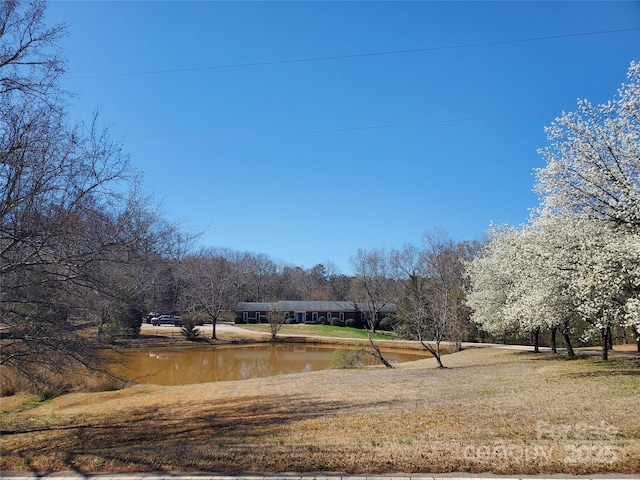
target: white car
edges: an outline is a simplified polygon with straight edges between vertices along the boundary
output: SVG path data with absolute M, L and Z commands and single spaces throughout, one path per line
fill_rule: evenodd
M 170 315 L 162 315 L 152 318 L 151 321 L 152 325 L 156 326 L 163 325 L 173 325 L 177 327 L 183 326 L 184 322 L 181 318 Z

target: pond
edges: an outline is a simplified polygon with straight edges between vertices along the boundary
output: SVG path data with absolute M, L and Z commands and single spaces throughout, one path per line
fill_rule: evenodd
M 290 373 L 298 373 L 316 371 L 331 368 L 331 359 L 336 346 L 308 344 L 254 344 L 244 345 L 174 348 L 140 349 L 128 350 L 122 359 L 126 366 L 118 369 L 118 374 L 137 383 L 163 385 L 179 385 L 232 380 L 239 380 Z M 384 356 L 392 364 L 425 358 L 427 355 L 419 351 L 403 350 L 384 350 Z M 369 355 L 363 355 L 360 360 L 365 365 L 380 363 Z

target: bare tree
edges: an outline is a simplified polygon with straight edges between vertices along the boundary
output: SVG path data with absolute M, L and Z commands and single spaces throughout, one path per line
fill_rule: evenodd
M 27 3 L 16 0 L 4 0 L 0 5 L 0 97 L 5 101 L 19 97 L 37 97 L 37 101 L 56 106 L 65 93 L 60 89 L 58 79 L 65 71 L 65 63 L 59 43 L 66 34 L 66 27 L 62 24 L 46 28 L 44 21 L 46 2 L 42 0 L 33 0 Z
M 301 300 L 308 299 L 310 290 L 308 284 L 306 272 L 302 268 L 294 266 L 287 265 L 280 268 L 278 273 L 275 277 L 273 283 L 273 298 L 292 300 Z
M 232 270 L 232 281 L 231 304 L 235 306 L 236 303 L 241 300 L 248 300 L 247 287 L 249 275 L 249 263 L 251 255 L 247 252 L 243 252 L 231 249 L 225 249 L 222 251 L 223 257 L 227 259 Z
M 466 304 L 466 293 L 469 287 L 469 283 L 468 278 L 465 272 L 465 265 L 470 261 L 477 256 L 481 249 L 482 243 L 478 241 L 463 241 L 454 245 L 450 258 L 452 263 L 451 274 L 451 278 L 452 292 L 456 300 L 456 306 L 453 316 L 449 325 L 449 339 L 452 343 L 456 351 L 461 350 L 463 338 L 475 329 L 470 319 L 472 311 Z
M 417 338 L 421 343 L 435 358 L 440 368 L 444 368 L 441 352 L 441 343 L 446 340 L 452 340 L 455 345 L 461 343 L 462 332 L 468 322 L 469 311 L 464 304 L 465 281 L 464 274 L 464 261 L 472 250 L 464 244 L 455 244 L 443 229 L 437 229 L 425 234 L 422 248 L 408 245 L 394 255 L 394 265 L 404 285 L 404 292 L 401 303 L 404 333 L 411 338 Z
M 184 296 L 188 311 L 195 312 L 204 312 L 212 322 L 212 339 L 216 339 L 216 325 L 220 314 L 224 311 L 233 309 L 235 303 L 234 288 L 236 279 L 234 266 L 224 257 L 224 251 L 204 248 L 196 255 L 192 255 L 184 259 L 181 263 L 181 276 L 185 284 Z
M 57 87 L 58 76 L 64 69 L 56 47 L 64 31 L 61 26 L 49 30 L 43 24 L 44 2 L 35 1 L 25 5 L 12 0 L 0 3 L 0 293 L 0 314 L 4 327 L 0 364 L 36 382 L 42 381 L 43 366 L 52 371 L 71 372 L 99 368 L 102 360 L 99 346 L 107 325 L 116 325 L 120 332 L 134 333 L 144 306 L 144 279 L 139 275 L 148 269 L 149 260 L 165 253 L 162 249 L 170 245 L 167 235 L 171 231 L 148 206 L 148 200 L 140 195 L 139 180 L 118 144 L 110 140 L 108 130 L 100 127 L 96 116 L 89 122 L 70 127 L 61 98 L 64 94 Z
M 426 269 L 427 256 L 424 251 L 412 245 L 405 245 L 402 250 L 394 253 L 394 266 L 404 288 L 403 295 L 400 302 L 402 322 L 400 331 L 402 335 L 412 339 L 418 339 L 423 347 L 433 355 L 440 368 L 444 368 L 441 357 L 440 344 L 445 339 L 448 332 L 446 317 L 440 317 L 434 318 L 432 314 L 433 309 L 432 288 L 431 281 L 427 276 Z
M 376 324 L 380 319 L 380 313 L 385 306 L 395 299 L 395 283 L 392 277 L 391 262 L 390 254 L 385 249 L 373 249 L 368 251 L 360 249 L 349 259 L 354 272 L 354 286 L 353 295 L 361 300 L 352 301 L 355 307 L 360 309 L 366 323 L 369 341 L 373 350 L 372 355 L 387 367 L 392 369 L 392 365 L 383 357 L 379 345 L 372 340 L 371 333 L 375 333 Z
M 267 313 L 267 317 L 269 325 L 270 325 L 271 339 L 275 340 L 278 333 L 280 331 L 286 320 L 285 316 L 286 312 L 282 309 L 279 302 L 272 302 L 270 309 Z
M 249 301 L 262 301 L 273 296 L 273 281 L 277 271 L 277 267 L 274 261 L 270 259 L 268 255 L 264 254 L 254 254 L 248 253 L 243 261 L 246 270 L 246 293 L 245 298 Z

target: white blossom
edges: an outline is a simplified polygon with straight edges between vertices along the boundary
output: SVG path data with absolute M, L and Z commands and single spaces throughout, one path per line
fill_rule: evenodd
M 597 332 L 603 339 L 603 356 L 606 356 L 606 338 L 612 326 L 619 325 L 640 329 L 640 64 L 633 62 L 628 72 L 629 83 L 621 85 L 616 100 L 594 106 L 586 100 L 580 100 L 576 111 L 563 114 L 546 129 L 551 144 L 540 151 L 546 161 L 546 167 L 536 170 L 536 190 L 541 196 L 541 202 L 527 224 L 518 228 L 506 226 L 489 230 L 490 239 L 480 255 L 466 266 L 471 288 L 466 302 L 473 310 L 472 319 L 490 333 L 509 331 L 529 332 L 546 328 L 560 328 L 567 341 L 567 330 L 580 318 L 588 327 L 582 332 L 583 338 Z
M 628 71 L 629 82 L 619 89 L 617 100 L 594 106 L 586 100 L 579 100 L 577 111 L 564 113 L 546 128 L 547 136 L 551 144 L 539 151 L 546 161 L 546 166 L 536 170 L 536 190 L 541 196 L 543 206 L 559 213 L 577 213 L 590 218 L 605 218 L 619 224 L 629 224 L 640 230 L 640 64 L 633 62 Z

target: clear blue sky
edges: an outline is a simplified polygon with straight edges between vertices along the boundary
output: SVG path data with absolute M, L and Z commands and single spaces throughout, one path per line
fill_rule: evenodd
M 543 128 L 564 110 L 574 110 L 578 97 L 601 103 L 615 96 L 632 60 L 640 60 L 640 31 L 573 36 L 569 35 L 640 27 L 640 2 L 130 2 L 53 2 L 48 7 L 47 22 L 67 22 L 70 33 L 64 44 L 69 68 L 62 85 L 76 93 L 71 110 L 74 118 L 88 118 L 97 108 L 115 138 L 123 141 L 135 167 L 143 172 L 146 189 L 160 202 L 167 218 L 202 234 L 198 243 L 266 254 L 276 260 L 307 268 L 330 261 L 349 274 L 348 259 L 359 248 L 400 247 L 405 243 L 419 244 L 425 231 L 442 226 L 456 240 L 482 238 L 491 222 L 521 224 L 538 201 L 534 193 L 532 170 L 543 163 L 535 150 L 547 144 Z

